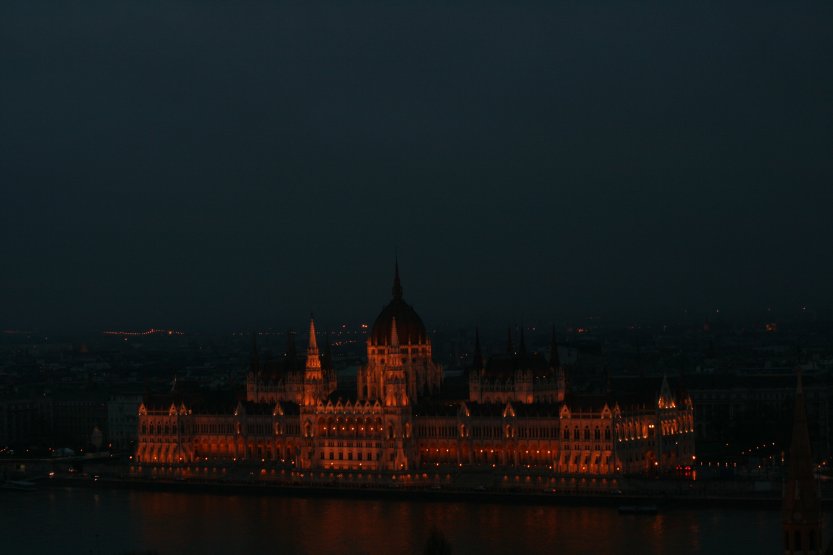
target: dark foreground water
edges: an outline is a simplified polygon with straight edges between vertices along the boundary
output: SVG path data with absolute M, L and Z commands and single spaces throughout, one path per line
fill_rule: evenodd
M 122 553 L 129 550 L 156 550 L 160 555 L 189 553 L 382 554 L 420 553 L 431 527 L 437 525 L 451 542 L 454 554 L 550 553 L 601 554 L 760 554 L 781 552 L 780 512 L 773 510 L 726 509 L 670 510 L 655 516 L 620 516 L 614 508 L 376 500 L 192 494 L 133 491 L 106 491 L 67 488 L 32 492 L 0 492 L 0 553 Z

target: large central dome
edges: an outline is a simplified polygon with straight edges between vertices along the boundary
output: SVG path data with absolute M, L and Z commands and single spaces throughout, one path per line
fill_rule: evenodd
M 390 343 L 392 323 L 395 317 L 397 332 L 400 344 L 412 344 L 425 343 L 427 339 L 427 333 L 423 322 L 414 309 L 403 300 L 398 268 L 398 262 L 396 265 L 394 283 L 392 291 L 393 299 L 379 314 L 373 324 L 370 337 L 373 345 L 386 345 Z

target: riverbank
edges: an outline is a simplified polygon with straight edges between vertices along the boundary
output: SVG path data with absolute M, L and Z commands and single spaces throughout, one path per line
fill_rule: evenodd
M 733 478 L 707 473 L 659 477 L 633 476 L 561 476 L 543 472 L 508 469 L 462 470 L 450 467 L 400 473 L 328 470 L 300 471 L 291 466 L 243 464 L 239 463 L 206 465 L 137 465 L 111 456 L 76 461 L 54 460 L 33 460 L 13 465 L 14 472 L 6 472 L 6 479 L 19 479 L 38 482 L 38 487 L 74 487 L 246 495 L 455 501 L 550 505 L 580 505 L 597 506 L 720 507 L 778 508 L 781 504 L 781 479 L 775 476 Z M 821 482 L 825 507 L 833 507 L 833 483 Z
M 40 481 L 42 487 L 79 487 L 99 489 L 120 489 L 185 493 L 205 493 L 223 495 L 278 496 L 412 500 L 417 501 L 447 501 L 481 503 L 593 506 L 655 506 L 663 509 L 708 507 L 763 508 L 779 508 L 782 497 L 771 494 L 752 495 L 727 495 L 703 494 L 694 490 L 684 494 L 672 488 L 640 493 L 619 490 L 591 491 L 550 489 L 537 491 L 521 490 L 495 490 L 440 487 L 385 486 L 346 484 L 243 482 L 226 480 L 148 479 L 130 479 L 94 476 L 55 477 Z M 826 498 L 823 504 L 833 508 L 833 498 Z

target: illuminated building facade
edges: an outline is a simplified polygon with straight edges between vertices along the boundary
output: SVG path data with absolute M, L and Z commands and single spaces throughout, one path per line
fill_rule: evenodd
M 367 364 L 358 371 L 356 393 L 348 397 L 338 392 L 328 344 L 320 353 L 314 321 L 310 320 L 308 347 L 304 358 L 297 355 L 291 334 L 285 356 L 271 367 L 259 361 L 255 347 L 246 388 L 246 399 L 227 406 L 172 401 L 165 404 L 144 403 L 139 410 L 139 442 L 135 460 L 142 464 L 185 464 L 240 461 L 288 465 L 295 468 L 364 471 L 407 471 L 429 468 L 482 469 L 514 469 L 564 474 L 604 475 L 668 470 L 691 463 L 694 457 L 694 428 L 692 402 L 683 392 L 673 392 L 666 379 L 639 399 L 570 394 L 565 368 L 560 364 L 554 334 L 549 358 L 527 352 L 522 334 L 516 351 L 510 339 L 507 352 L 484 361 L 477 336 L 473 365 L 468 374 L 469 396 L 449 402 L 442 394 L 443 368 L 433 361 L 431 342 L 423 322 L 411 306 L 404 302 L 397 266 L 391 302 L 380 312 L 367 339 Z

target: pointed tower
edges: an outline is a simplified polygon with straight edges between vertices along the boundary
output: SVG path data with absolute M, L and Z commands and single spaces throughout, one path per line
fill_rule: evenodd
M 316 369 L 320 371 L 321 367 L 321 363 L 317 341 L 315 326 L 313 316 L 310 317 L 309 336 L 309 342 L 307 352 L 307 356 L 306 369 L 308 373 L 312 369 Z
M 663 377 L 657 402 L 659 409 L 672 409 L 676 408 L 676 401 L 667 379 L 667 375 L 664 374 Z
M 392 295 L 394 300 L 402 300 L 403 296 L 403 290 L 401 285 L 398 264 L 398 256 L 395 260 L 395 272 L 394 283 L 392 289 Z
M 309 336 L 309 343 L 307 351 L 307 357 L 304 375 L 304 404 L 308 406 L 316 404 L 322 397 L 323 375 L 320 356 L 318 350 L 314 320 L 311 315 L 310 321 Z
M 783 517 L 784 551 L 785 555 L 815 555 L 823 552 L 821 503 L 819 487 L 814 475 L 814 466 L 811 451 L 801 373 L 800 368 L 797 372 L 797 383 L 791 445 L 789 451 L 783 499 Z
M 404 406 L 408 404 L 404 369 L 402 363 L 398 333 L 395 316 L 392 320 L 390 343 L 388 349 L 388 358 L 386 362 L 385 377 L 385 406 Z

